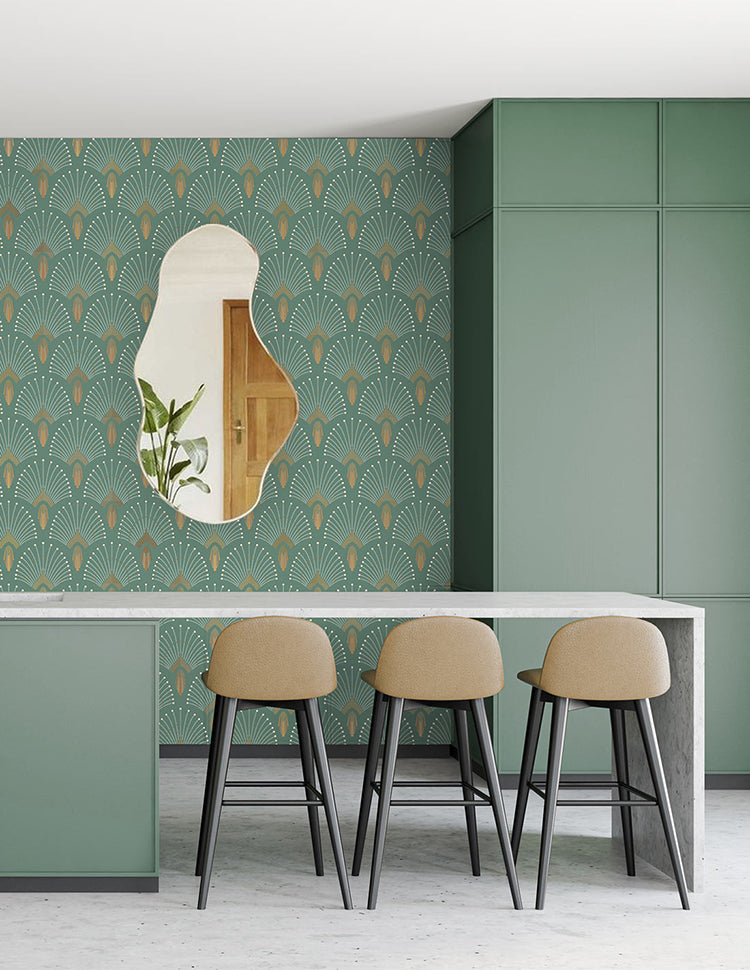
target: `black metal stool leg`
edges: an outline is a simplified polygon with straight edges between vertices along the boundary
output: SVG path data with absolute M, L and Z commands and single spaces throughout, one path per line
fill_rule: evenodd
M 683 910 L 690 910 L 686 882 L 668 793 L 649 699 L 634 701 L 637 716 L 656 796 Z
M 551 733 L 548 757 L 545 792 L 543 822 L 536 896 L 536 909 L 541 910 L 544 906 L 553 832 L 559 788 L 564 740 L 569 704 L 569 698 L 556 697 L 553 706 Z
M 373 858 L 370 879 L 368 901 L 368 910 L 374 910 L 376 906 L 385 844 L 385 839 L 391 801 L 400 728 L 404 706 L 404 698 L 390 697 L 389 705 L 385 747 L 381 776 L 377 817 L 373 850 Z
M 198 910 L 205 909 L 210 882 L 230 754 L 232 737 L 238 703 L 236 698 L 224 698 L 218 722 L 214 718 L 214 729 L 219 735 L 215 755 L 212 788 L 207 821 L 205 853 L 199 893 Z
M 215 773 L 214 764 L 219 732 L 218 727 L 223 699 L 222 695 L 216 695 L 207 764 L 206 777 L 200 831 L 197 850 L 195 876 L 201 876 L 203 871 L 205 856 L 206 835 L 208 823 L 208 809 L 212 796 L 212 786 Z
M 382 693 L 376 690 L 374 697 L 369 738 L 360 805 L 352 869 L 352 876 L 358 876 L 360 872 L 373 793 L 372 784 L 376 778 L 377 765 L 387 707 L 387 703 Z
M 618 783 L 619 798 L 626 801 L 630 800 L 630 794 L 626 786 L 629 785 L 629 774 L 625 722 L 625 711 L 619 708 L 610 708 L 610 715 L 616 776 Z M 632 808 L 622 805 L 621 810 L 621 820 L 627 871 L 628 876 L 636 876 L 632 820 Z
M 345 909 L 353 908 L 333 788 L 317 698 L 304 700 L 304 709 L 310 732 L 313 752 L 320 781 L 322 797 L 343 901 Z
M 473 783 L 467 713 L 466 709 L 454 708 L 454 718 L 457 741 L 458 758 L 463 786 L 463 796 L 465 800 L 475 800 L 470 787 Z M 472 872 L 473 876 L 481 876 L 480 862 L 476 816 L 476 808 L 472 806 L 465 806 L 465 814 Z
M 315 793 L 315 771 L 309 727 L 304 709 L 298 708 L 296 712 L 301 763 L 305 785 L 306 798 L 311 799 L 317 797 Z M 310 805 L 308 809 L 309 824 L 313 851 L 315 870 L 317 876 L 324 876 L 324 870 L 319 822 L 318 807 Z
M 517 860 L 529 794 L 529 783 L 531 782 L 544 710 L 541 689 L 532 687 L 518 787 L 511 840 L 514 862 Z
M 511 846 L 499 779 L 493 751 L 490 731 L 483 698 L 469 701 L 474 720 L 488 787 L 494 818 L 500 841 L 514 908 L 520 911 L 523 907 Z

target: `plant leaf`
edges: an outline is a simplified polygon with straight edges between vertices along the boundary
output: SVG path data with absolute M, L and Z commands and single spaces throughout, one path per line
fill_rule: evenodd
M 151 384 L 143 379 L 138 378 L 138 382 L 141 388 L 145 403 L 146 419 L 144 427 L 147 432 L 152 432 L 162 427 L 167 423 L 168 417 L 168 412 L 166 407 L 154 390 Z M 153 427 L 148 426 L 149 419 L 153 422 Z
M 169 429 L 170 433 L 176 434 L 181 428 L 201 398 L 205 390 L 205 385 L 200 385 L 193 399 L 188 401 L 175 411 L 171 416 Z
M 144 417 L 143 430 L 145 433 L 152 434 L 158 431 L 154 409 L 146 402 L 144 409 Z
M 164 445 L 160 443 L 156 444 L 152 446 L 147 442 L 148 446 L 142 450 L 147 450 L 152 452 L 156 461 L 160 462 L 163 456 L 164 452 Z
M 188 460 L 184 460 L 175 462 L 169 472 L 169 480 L 172 481 L 183 471 L 192 463 Z
M 147 451 L 151 453 L 157 463 L 161 462 L 164 452 L 164 445 L 160 443 L 151 445 L 149 438 L 144 441 L 143 438 L 141 442 L 142 446 L 141 452 Z
M 149 449 L 141 448 L 140 455 L 144 470 L 149 477 L 156 477 L 157 473 L 156 466 L 156 460 L 153 449 Z
M 200 479 L 194 476 L 191 476 L 186 479 L 180 479 L 180 486 L 194 485 L 200 489 L 203 493 L 210 493 L 211 489 L 207 484 Z
M 175 443 L 183 448 L 188 458 L 193 465 L 196 472 L 200 473 L 205 469 L 208 459 L 208 443 L 205 436 L 192 439 L 181 439 Z

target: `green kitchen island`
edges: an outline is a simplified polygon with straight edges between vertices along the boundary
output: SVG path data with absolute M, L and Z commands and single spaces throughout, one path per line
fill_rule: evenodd
M 239 618 L 275 614 L 320 619 L 336 617 L 374 617 L 402 619 L 431 615 L 457 615 L 498 620 L 501 639 L 503 620 L 532 619 L 568 620 L 597 615 L 637 616 L 655 622 L 666 638 L 672 673 L 672 690 L 652 703 L 689 888 L 702 888 L 704 825 L 703 673 L 704 665 L 704 611 L 697 607 L 619 592 L 442 592 L 106 593 L 0 593 L 0 723 L 3 739 L 0 758 L 0 891 L 158 891 L 158 636 L 160 619 L 203 617 Z M 671 868 L 658 818 L 654 812 L 634 813 L 636 851 L 643 859 L 670 873 Z M 631 782 L 641 789 L 648 785 L 646 760 L 634 737 L 631 745 Z M 540 663 L 547 645 L 541 641 L 525 666 Z M 619 835 L 619 810 L 613 810 L 613 836 Z M 503 696 L 495 697 L 496 715 Z

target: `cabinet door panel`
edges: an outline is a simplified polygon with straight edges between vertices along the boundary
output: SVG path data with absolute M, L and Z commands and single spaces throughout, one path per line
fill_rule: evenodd
M 502 589 L 621 590 L 650 594 L 657 592 L 657 214 L 648 211 L 504 212 L 501 226 L 500 321 L 500 585 Z
M 509 102 L 501 104 L 500 145 L 500 197 L 502 204 L 653 204 L 658 202 L 658 102 L 534 101 Z
M 664 355 L 664 592 L 668 595 L 750 594 L 750 317 L 750 212 L 670 212 L 666 214 L 664 271 L 665 277 Z
M 667 204 L 746 204 L 750 202 L 750 101 L 718 101 L 669 102 L 665 104 L 665 200 Z
M 750 680 L 750 600 L 690 600 L 693 604 L 706 609 L 705 644 L 706 668 L 706 771 L 710 773 L 750 773 L 750 706 L 748 706 L 746 685 Z
M 493 217 L 489 216 L 455 237 L 453 254 L 455 267 L 453 357 L 454 396 L 453 407 L 453 578 L 455 586 L 462 589 L 493 589 L 494 544 L 493 511 L 494 507 L 493 470 L 494 407 L 493 398 Z
M 493 204 L 494 136 L 493 109 L 491 105 L 453 139 L 453 222 L 455 230 L 459 230 L 491 208 Z
M 0 700 L 5 724 L 15 725 L 12 738 L 7 738 L 0 755 L 0 817 L 5 835 L 0 848 L 0 872 L 4 875 L 150 875 L 158 873 L 156 829 L 156 627 L 153 623 L 4 620 L 0 627 Z

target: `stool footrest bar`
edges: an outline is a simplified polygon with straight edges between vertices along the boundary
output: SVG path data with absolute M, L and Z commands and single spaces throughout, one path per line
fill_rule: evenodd
M 278 781 L 274 780 L 268 781 L 256 780 L 238 780 L 234 781 L 227 781 L 224 787 L 267 787 L 271 788 L 294 787 L 305 787 L 306 783 L 302 780 L 294 781 Z
M 222 806 L 323 806 L 323 800 L 303 800 L 281 799 L 267 799 L 241 800 L 222 800 Z
M 556 806 L 577 806 L 642 807 L 655 807 L 657 803 L 655 801 L 637 800 L 602 800 L 570 799 L 563 799 L 556 802 Z
M 589 805 L 638 807 L 644 805 L 653 806 L 657 805 L 656 797 L 630 785 L 612 780 L 596 782 L 581 782 L 571 781 L 558 784 L 559 789 L 568 788 L 586 789 L 593 790 L 611 788 L 624 789 L 639 797 L 635 799 L 595 800 L 577 799 L 557 800 L 555 805 L 575 805 L 582 806 Z M 545 782 L 536 783 L 529 781 L 527 784 L 529 789 L 542 798 L 547 799 Z
M 486 804 L 491 804 L 490 796 L 485 792 L 471 785 L 460 782 L 444 781 L 394 781 L 392 787 L 428 788 L 457 788 L 468 789 L 476 795 L 478 799 L 450 800 L 438 800 L 434 799 L 422 800 L 390 800 L 391 805 L 413 804 L 418 805 L 447 805 L 474 806 Z M 381 785 L 379 781 L 372 781 L 370 785 L 380 798 L 381 790 Z
M 467 807 L 484 807 L 490 804 L 489 798 L 483 801 L 471 800 L 441 799 L 408 799 L 392 800 L 388 803 L 392 806 L 414 805 L 421 806 L 444 806 L 453 805 Z

